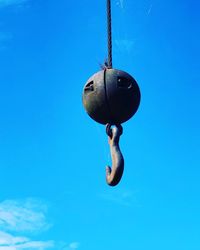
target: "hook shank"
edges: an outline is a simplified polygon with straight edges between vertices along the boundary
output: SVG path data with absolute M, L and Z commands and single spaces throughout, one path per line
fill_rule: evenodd
M 123 175 L 124 165 L 124 159 L 119 146 L 119 141 L 120 137 L 123 132 L 123 129 L 121 125 L 117 125 L 113 128 L 112 129 L 110 124 L 107 124 L 106 127 L 106 131 L 108 135 L 108 142 L 110 146 L 111 155 L 112 161 L 112 168 L 109 166 L 106 167 L 106 180 L 108 184 L 108 185 L 113 186 L 117 185 L 121 179 L 122 175 Z

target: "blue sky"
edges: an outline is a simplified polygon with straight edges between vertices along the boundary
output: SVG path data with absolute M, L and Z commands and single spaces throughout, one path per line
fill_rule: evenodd
M 81 96 L 83 87 L 88 78 L 99 70 L 99 65 L 107 56 L 106 39 L 105 1 L 81 0 L 83 1 L 0 0 L 0 166 L 1 170 L 0 185 L 0 250 L 44 250 L 48 249 L 63 250 L 100 250 L 104 249 L 127 250 L 200 250 L 200 168 L 200 147 L 199 88 L 200 76 L 199 72 L 200 44 L 199 25 L 200 21 L 198 1 L 190 0 L 163 1 L 155 0 L 112 0 L 113 26 L 113 67 L 129 72 L 137 80 L 141 90 L 142 98 L 140 107 L 135 117 L 123 125 L 124 131 L 120 144 L 125 160 L 125 172 L 119 185 L 113 188 L 108 186 L 105 181 L 105 165 L 111 164 L 109 148 L 104 126 L 96 123 L 87 116 L 82 106 Z

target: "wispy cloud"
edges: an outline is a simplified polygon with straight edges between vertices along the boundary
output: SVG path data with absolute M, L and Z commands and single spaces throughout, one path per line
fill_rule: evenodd
M 26 237 L 18 237 L 11 235 L 11 234 L 0 231 L 0 250 L 11 250 L 32 249 L 39 250 L 37 249 L 44 250 L 50 248 L 51 248 L 54 246 L 54 242 L 52 241 L 33 241 L 30 239 Z
M 118 39 L 114 40 L 115 45 L 117 50 L 123 52 L 130 53 L 132 50 L 135 43 L 135 41 L 130 39 Z
M 150 15 L 153 5 L 152 3 L 148 9 L 147 14 L 148 17 Z
M 27 2 L 29 0 L 0 0 L 0 7 L 2 7 L 14 5 L 21 5 Z
M 73 242 L 69 244 L 69 249 L 74 250 L 78 249 L 80 245 L 80 243 L 78 242 Z
M 137 199 L 136 195 L 137 191 L 122 190 L 115 190 L 114 193 L 111 189 L 111 191 L 106 190 L 106 192 L 101 194 L 100 195 L 101 198 L 110 202 L 112 202 L 122 206 L 132 207 L 133 206 L 139 207 L 141 206 L 137 200 Z
M 17 237 L 13 236 L 10 234 L 0 231 L 0 246 L 3 245 L 12 245 L 27 242 L 27 238 L 25 237 Z
M 77 250 L 80 246 L 80 242 L 74 241 L 75 242 L 67 243 L 69 244 L 64 243 L 61 249 L 64 250 Z
M 117 5 L 122 9 L 124 9 L 124 0 L 119 0 L 118 2 L 117 0 Z
M 23 9 L 27 7 L 29 7 L 27 3 L 29 3 L 29 0 L 0 0 L 0 10 L 5 8 L 6 7 L 13 6 L 15 11 L 15 12 Z M 9 43 L 13 38 L 13 34 L 11 32 L 5 31 L 0 31 L 0 51 L 5 51 L 3 50 L 7 49 Z
M 38 231 L 49 229 L 50 225 L 46 220 L 45 214 L 47 209 L 47 207 L 39 201 L 37 200 L 32 199 L 28 199 L 24 201 L 7 200 L 0 203 L 0 229 L 1 229 L 20 232 L 21 231 L 39 232 Z
M 39 200 L 35 199 L 27 199 L 23 201 L 11 200 L 7 200 L 0 203 L 0 250 L 17 250 L 28 249 L 26 250 L 32 249 L 43 250 L 54 247 L 54 241 L 36 241 L 26 236 L 34 233 L 38 233 L 44 230 L 47 230 L 51 226 L 46 220 L 47 205 Z M 25 236 L 18 235 L 19 233 L 22 234 L 22 232 Z

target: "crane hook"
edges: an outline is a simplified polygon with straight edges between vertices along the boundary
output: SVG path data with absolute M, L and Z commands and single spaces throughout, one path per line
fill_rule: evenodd
M 107 124 L 106 127 L 106 132 L 108 136 L 108 142 L 110 146 L 110 149 L 112 161 L 112 168 L 109 166 L 106 167 L 106 180 L 108 185 L 113 186 L 117 185 L 121 179 L 122 175 L 123 175 L 124 165 L 124 159 L 119 146 L 119 139 L 123 132 L 123 129 L 121 125 L 115 125 L 115 127 L 114 128 L 110 128 L 113 126 L 111 124 Z

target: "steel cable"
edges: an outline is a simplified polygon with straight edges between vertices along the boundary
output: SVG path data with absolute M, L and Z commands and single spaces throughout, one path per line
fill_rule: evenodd
M 107 31 L 108 47 L 108 57 L 107 61 L 108 65 L 108 68 L 112 68 L 112 33 L 111 18 L 111 0 L 107 0 Z

